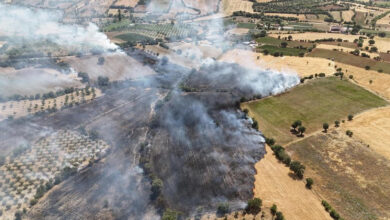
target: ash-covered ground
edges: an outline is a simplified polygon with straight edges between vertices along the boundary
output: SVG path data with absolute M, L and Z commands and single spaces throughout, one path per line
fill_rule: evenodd
M 119 83 L 107 90 L 105 95 L 92 102 L 51 114 L 16 120 L 2 122 L 1 131 L 3 148 L 16 140 L 32 141 L 46 134 L 42 131 L 52 132 L 61 129 L 77 130 L 81 127 L 85 127 L 87 131 L 97 131 L 99 137 L 112 146 L 112 151 L 105 159 L 70 178 L 55 188 L 27 213 L 30 219 L 84 219 L 97 218 L 120 219 L 158 219 L 158 212 L 168 207 L 190 216 L 197 210 L 211 211 L 219 202 L 232 202 L 237 206 L 251 197 L 254 179 L 254 164 L 265 154 L 262 134 L 251 128 L 251 123 L 238 108 L 237 104 L 241 97 L 265 96 L 276 92 L 280 83 L 294 82 L 294 78 L 290 75 L 248 70 L 236 65 L 215 63 L 206 65 L 199 70 L 192 70 L 163 61 L 158 61 L 152 67 L 158 74 L 135 80 L 130 80 Z M 162 181 L 162 188 L 156 193 L 151 186 L 157 178 Z M 130 53 L 138 59 L 146 59 L 143 55 Z M 253 78 L 245 83 L 242 79 L 246 77 Z M 270 78 L 278 79 L 273 86 Z

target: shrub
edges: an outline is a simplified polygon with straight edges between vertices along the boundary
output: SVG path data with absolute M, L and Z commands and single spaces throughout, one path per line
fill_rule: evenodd
M 266 138 L 266 144 L 270 146 L 273 146 L 275 144 L 275 140 L 272 138 Z
M 368 70 L 370 69 L 370 66 L 365 66 L 365 69 Z
M 353 120 L 353 115 L 349 114 L 351 115 L 348 115 L 348 119 L 349 121 Z
M 332 208 L 328 202 L 324 200 L 322 200 L 322 204 L 327 212 L 329 212 Z
M 290 170 L 292 170 L 298 178 L 302 179 L 304 174 L 305 168 L 306 167 L 299 162 L 300 161 L 295 161 L 291 162 L 290 166 Z
M 306 188 L 311 189 L 314 182 L 313 179 L 309 178 L 307 178 L 306 181 Z
M 349 79 L 353 79 L 353 75 L 349 75 Z
M 276 216 L 275 220 L 284 220 L 285 219 L 282 213 L 283 212 L 276 212 Z
M 253 121 L 252 128 L 258 130 L 259 126 L 258 128 L 258 123 L 254 118 Z
M 228 203 L 222 203 L 218 205 L 217 210 L 217 215 L 219 216 L 223 216 L 228 213 L 230 212 L 230 208 Z
M 179 213 L 175 211 L 168 209 L 164 211 L 162 218 L 162 220 L 177 220 L 179 217 Z
M 255 215 L 259 213 L 261 211 L 262 201 L 260 198 L 256 198 L 252 199 L 248 200 L 248 201 L 247 205 L 245 209 L 246 213 L 252 214 Z
M 318 76 L 321 77 L 325 77 L 325 73 L 319 73 Z
M 327 131 L 328 127 L 329 129 L 329 124 L 327 123 L 323 123 L 323 128 L 326 133 Z
M 277 211 L 277 207 L 274 203 L 270 209 L 271 214 L 274 216 L 275 216 Z
M 353 132 L 349 130 L 347 130 L 346 133 L 347 136 L 352 137 L 353 136 Z
M 340 123 L 339 121 L 335 121 L 335 127 L 339 127 Z

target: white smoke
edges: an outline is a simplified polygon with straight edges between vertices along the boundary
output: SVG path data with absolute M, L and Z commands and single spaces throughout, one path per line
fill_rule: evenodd
M 0 36 L 5 36 L 11 38 L 16 38 L 24 40 L 36 40 L 41 41 L 48 40 L 53 42 L 64 48 L 73 48 L 98 49 L 106 51 L 110 50 L 114 50 L 118 48 L 115 44 L 111 43 L 105 34 L 101 33 L 96 25 L 92 23 L 90 23 L 86 26 L 63 24 L 61 23 L 62 15 L 59 11 L 52 10 L 34 9 L 0 3 Z

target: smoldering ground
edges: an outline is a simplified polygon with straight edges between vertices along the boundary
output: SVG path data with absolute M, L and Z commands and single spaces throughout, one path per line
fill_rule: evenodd
M 251 122 L 237 108 L 237 102 L 242 98 L 262 97 L 282 92 L 298 83 L 298 76 L 243 67 L 236 65 L 217 62 L 211 59 L 198 60 L 200 68 L 191 70 L 162 60 L 151 66 L 158 74 L 120 84 L 107 90 L 105 95 L 92 102 L 47 115 L 37 116 L 5 125 L 0 129 L 17 131 L 21 127 L 27 128 L 16 134 L 21 136 L 34 135 L 32 130 L 28 129 L 31 124 L 48 127 L 54 130 L 63 129 L 78 130 L 82 125 L 89 131 L 96 130 L 101 138 L 111 144 L 113 149 L 106 159 L 77 174 L 61 184 L 29 211 L 28 216 L 32 219 L 75 219 L 98 218 L 121 219 L 158 219 L 160 212 L 166 207 L 182 212 L 187 216 L 195 214 L 199 207 L 211 212 L 218 203 L 244 201 L 252 197 L 252 190 L 254 179 L 254 164 L 265 154 L 262 134 L 251 128 Z M 224 45 L 220 19 L 210 23 L 208 35 L 214 36 L 217 45 Z M 162 179 L 162 186 L 157 197 L 153 198 L 152 188 L 153 178 Z M 128 54 L 142 60 L 143 52 Z M 72 47 L 83 46 L 83 41 L 73 41 Z M 5 137 L 4 145 L 9 137 Z

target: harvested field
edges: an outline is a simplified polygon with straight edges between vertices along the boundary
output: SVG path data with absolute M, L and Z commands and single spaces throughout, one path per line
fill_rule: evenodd
M 40 186 L 44 186 L 49 183 L 53 186 L 55 177 L 59 178 L 65 167 L 73 168 L 77 170 L 83 169 L 91 162 L 96 161 L 105 155 L 109 149 L 109 145 L 102 141 L 93 141 L 86 137 L 72 131 L 61 130 L 50 135 L 45 138 L 40 139 L 29 148 L 16 157 L 8 157 L 4 165 L 0 167 L 0 201 L 2 206 L 6 208 L 3 212 L 3 217 L 7 218 L 12 218 L 17 210 L 21 211 L 24 208 L 29 209 L 30 200 L 33 199 Z
M 253 3 L 253 2 L 242 0 L 222 0 L 221 5 L 220 11 L 226 16 L 229 16 L 233 14 L 233 12 L 238 11 L 243 11 L 253 13 L 253 7 L 252 9 Z
M 273 154 L 271 149 L 267 146 L 267 153 L 263 159 L 258 162 L 255 166 L 257 173 L 255 177 L 254 196 L 262 199 L 264 205 L 270 207 L 274 204 L 281 210 L 287 219 L 292 220 L 312 219 L 315 215 L 315 220 L 328 219 L 332 219 L 321 205 L 321 198 L 316 195 L 313 191 L 306 189 L 303 181 L 296 180 L 290 177 L 289 175 L 291 171 L 282 163 L 277 160 Z
M 351 10 L 347 11 L 342 11 L 342 17 L 345 22 L 351 22 L 354 15 L 354 12 Z
M 325 42 L 327 41 L 325 41 L 320 43 L 322 45 L 330 45 L 337 46 L 346 47 L 352 49 L 358 49 L 357 44 L 352 42 L 342 42 L 332 41 Z
M 88 102 L 102 95 L 102 93 L 99 89 L 93 88 L 94 89 L 87 88 L 82 89 L 78 89 L 74 92 L 69 94 L 47 99 L 44 101 L 40 99 L 38 100 L 28 100 L 16 101 L 0 102 L 0 121 L 4 120 L 11 116 L 14 118 L 17 118 L 37 113 L 55 108 L 56 110 L 75 105 L 77 105 Z
M 316 48 L 306 56 L 325 58 L 334 61 L 362 68 L 366 68 L 366 66 L 373 70 L 379 71 L 381 70 L 386 73 L 390 73 L 390 63 L 381 61 L 377 61 L 373 59 L 359 56 L 356 56 L 348 53 L 337 51 L 330 50 L 324 49 Z
M 139 0 L 120 0 L 116 1 L 114 5 L 117 6 L 131 7 L 133 8 L 138 4 Z
M 34 95 L 38 93 L 45 93 L 71 87 L 80 87 L 82 86 L 75 73 L 64 74 L 55 69 L 45 68 L 25 68 L 21 69 L 7 68 L 0 68 L 0 94 L 4 97 L 8 97 L 16 94 L 23 95 Z
M 390 211 L 388 208 L 390 205 L 390 176 L 390 162 L 384 157 L 356 138 L 346 136 L 344 128 L 332 129 L 327 134 L 321 133 L 312 136 L 288 146 L 287 150 L 291 155 L 293 159 L 301 161 L 306 167 L 305 177 L 311 177 L 314 181 L 313 190 L 331 204 L 343 219 L 351 220 L 360 219 L 386 219 L 390 217 Z
M 325 44 L 320 43 L 322 44 L 318 44 L 316 48 L 320 49 L 324 49 L 333 51 L 335 48 L 338 51 L 342 52 L 347 53 L 351 52 L 355 50 L 355 48 L 350 48 L 341 46 Z M 362 51 L 360 52 L 368 54 L 371 58 L 373 58 L 379 56 L 379 54 L 377 53 L 371 53 L 366 51 Z
M 201 11 L 201 15 L 205 15 L 214 13 L 218 11 L 219 0 L 184 0 L 185 5 L 188 7 L 190 7 L 198 9 Z
M 334 33 L 312 33 L 308 32 L 308 33 L 286 34 L 272 34 L 269 36 L 277 38 L 280 35 L 282 38 L 287 37 L 290 35 L 293 37 L 293 40 L 304 40 L 311 41 L 328 38 L 333 38 L 335 39 L 340 38 L 344 40 L 348 40 L 349 42 L 353 42 L 354 40 L 359 38 L 359 36 L 357 35 L 349 35 Z
M 336 21 L 341 21 L 342 18 L 341 13 L 343 12 L 337 11 L 331 11 L 330 13 Z
M 87 72 L 91 80 L 97 80 L 98 76 L 106 76 L 113 80 L 135 79 L 140 77 L 144 77 L 156 73 L 149 67 L 145 66 L 141 63 L 133 58 L 122 54 L 112 54 L 110 55 L 104 55 L 105 61 L 103 65 L 98 65 L 98 60 L 99 56 L 87 56 L 79 58 L 71 57 L 63 58 L 64 61 L 70 64 L 70 66 L 78 72 Z
M 353 121 L 347 123 L 342 126 L 346 130 L 351 130 L 354 134 L 354 138 L 357 138 L 361 140 L 365 143 L 369 145 L 371 149 L 390 160 L 390 149 L 389 145 L 390 141 L 390 107 L 386 107 L 382 108 L 379 108 L 367 111 L 354 117 Z
M 294 88 L 288 92 L 279 96 L 267 98 L 242 104 L 241 109 L 247 108 L 250 112 L 250 116 L 254 118 L 258 121 L 260 130 L 264 133 L 265 136 L 275 138 L 278 143 L 285 144 L 297 138 L 290 131 L 291 124 L 296 120 L 301 120 L 306 129 L 306 133 L 310 133 L 321 129 L 324 122 L 331 124 L 336 120 L 346 119 L 349 114 L 356 114 L 365 110 L 372 108 L 384 106 L 388 104 L 385 100 L 350 82 L 333 77 L 316 79 Z
M 297 18 L 301 21 L 305 20 L 306 18 L 304 14 L 290 14 L 274 13 L 265 13 L 266 16 L 273 16 L 286 17 L 290 17 Z
M 346 75 L 353 75 L 353 80 L 361 86 L 371 91 L 388 100 L 390 100 L 390 87 L 388 86 L 390 83 L 390 74 L 382 73 L 378 73 L 377 71 L 367 70 L 353 66 L 340 63 L 336 63 L 337 66 L 343 69 L 346 73 Z M 370 80 L 372 80 L 371 84 Z
M 256 53 L 251 51 L 235 49 L 227 52 L 223 54 L 220 58 L 221 61 L 228 62 L 238 63 L 241 65 L 253 68 L 270 69 L 281 71 L 286 73 L 297 74 L 301 77 L 308 76 L 323 72 L 327 75 L 330 75 L 334 73 L 334 67 L 333 62 L 323 59 L 319 58 L 307 57 L 280 57 L 266 56 L 260 53 Z
M 379 52 L 388 53 L 386 52 L 390 51 L 390 38 L 384 38 L 376 37 L 374 38 L 375 42 L 374 46 L 376 46 L 377 47 Z M 367 40 L 364 42 L 364 46 L 368 46 L 369 44 Z

